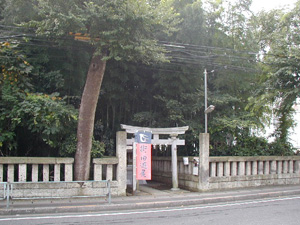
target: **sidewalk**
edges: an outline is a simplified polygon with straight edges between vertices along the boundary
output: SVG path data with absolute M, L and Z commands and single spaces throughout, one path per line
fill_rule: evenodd
M 185 190 L 171 191 L 170 189 L 164 190 L 160 190 L 147 185 L 141 185 L 139 191 L 136 196 L 112 197 L 112 203 L 110 204 L 103 198 L 78 198 L 43 200 L 15 200 L 11 202 L 9 209 L 6 208 L 6 201 L 0 201 L 0 216 L 7 215 L 35 214 L 54 213 L 99 212 L 135 209 L 163 208 L 172 207 L 196 205 L 215 203 L 222 203 L 247 200 L 253 200 L 265 198 L 280 197 L 296 195 L 300 195 L 300 185 L 276 186 L 261 187 L 241 189 L 217 191 L 201 192 L 190 192 Z

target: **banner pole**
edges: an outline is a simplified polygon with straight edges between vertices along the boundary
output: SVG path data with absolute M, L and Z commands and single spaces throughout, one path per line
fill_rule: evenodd
M 133 145 L 133 168 L 132 166 L 133 170 L 133 195 L 136 195 L 137 188 L 135 187 L 137 187 L 136 172 L 136 142 L 134 142 Z

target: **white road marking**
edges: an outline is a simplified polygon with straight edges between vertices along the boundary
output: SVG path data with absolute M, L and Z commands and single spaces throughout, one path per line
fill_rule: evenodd
M 99 214 L 92 214 L 70 215 L 65 215 L 57 216 L 53 215 L 49 216 L 24 217 L 0 218 L 0 221 L 14 221 L 29 220 L 50 219 L 72 218 L 93 217 L 115 216 L 124 215 L 146 214 L 155 213 L 168 212 L 183 211 L 201 209 L 218 208 L 236 206 L 240 206 L 253 204 L 264 203 L 283 201 L 290 200 L 300 199 L 300 196 L 293 196 L 295 197 L 278 198 L 253 201 L 242 202 L 213 205 L 208 205 L 192 207 L 176 208 L 164 209 L 150 210 L 142 211 L 120 212 L 105 213 Z

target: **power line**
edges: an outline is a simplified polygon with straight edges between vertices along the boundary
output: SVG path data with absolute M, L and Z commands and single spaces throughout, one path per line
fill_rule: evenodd
M 166 55 L 169 59 L 171 63 L 179 65 L 191 64 L 194 65 L 202 65 L 230 69 L 246 71 L 256 71 L 253 67 L 237 66 L 231 64 L 237 62 L 244 61 L 248 63 L 255 63 L 254 59 L 245 57 L 240 55 L 236 56 L 236 54 L 248 55 L 252 57 L 257 55 L 257 53 L 246 51 L 238 51 L 233 49 L 210 46 L 205 46 L 172 42 L 158 41 L 159 44 L 170 50 Z M 21 41 L 20 45 L 24 45 L 41 47 L 50 48 L 58 48 L 62 49 L 67 48 L 76 48 L 80 49 L 88 47 L 87 45 L 83 45 L 79 47 L 78 45 L 57 45 L 57 40 L 73 40 L 70 38 L 57 37 L 51 38 L 54 40 L 49 40 L 49 38 L 43 37 L 38 37 L 34 34 L 19 33 L 17 31 L 15 35 L 0 37 L 0 39 L 17 38 L 28 38 L 33 41 L 42 42 L 40 43 L 34 43 L 26 41 Z M 11 28 L 13 26 L 9 26 L 0 25 L 0 27 Z M 14 28 L 20 29 L 20 27 L 13 27 Z M 42 43 L 49 43 L 52 45 L 46 44 Z M 222 53 L 218 52 L 222 50 Z

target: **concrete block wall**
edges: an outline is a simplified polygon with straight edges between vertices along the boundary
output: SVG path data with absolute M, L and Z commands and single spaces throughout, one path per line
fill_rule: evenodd
M 248 157 L 209 157 L 209 134 L 200 134 L 199 139 L 200 144 L 199 161 L 200 161 L 199 168 L 199 180 L 198 189 L 201 191 L 205 190 L 218 189 L 237 188 L 258 186 L 273 185 L 296 184 L 300 184 L 300 156 L 294 156 L 290 157 L 274 156 Z
M 93 181 L 73 181 L 73 168 L 74 158 L 58 158 L 22 157 L 0 157 L 0 198 L 4 198 L 6 191 L 5 185 L 10 184 L 12 188 L 12 197 L 19 198 L 44 197 L 59 197 L 82 196 L 95 196 L 102 195 L 107 192 L 106 182 L 103 182 L 109 180 L 111 185 L 111 191 L 112 195 L 122 196 L 126 195 L 127 167 L 126 132 L 117 132 L 117 142 L 116 157 L 103 158 L 99 159 L 93 159 L 94 179 Z
M 235 188 L 259 186 L 270 185 L 299 184 L 300 182 L 300 173 L 299 169 L 300 157 L 298 156 L 289 157 L 275 156 L 262 156 L 258 157 L 209 157 L 209 189 L 230 188 Z
M 34 183 L 30 182 L 24 183 L 13 183 L 12 186 L 11 195 L 15 198 L 65 198 L 69 197 L 92 196 L 103 196 L 107 195 L 108 191 L 106 182 L 102 181 L 87 181 L 85 182 L 42 182 Z M 118 195 L 117 181 L 113 181 L 111 184 L 111 191 L 113 195 Z
M 0 182 L 36 182 L 40 181 L 44 182 L 53 181 L 73 181 L 73 166 L 74 158 L 63 158 L 41 157 L 0 157 Z M 63 173 L 63 179 L 61 176 Z
M 225 189 L 263 186 L 270 185 L 275 185 L 300 184 L 300 156 L 291 156 L 287 157 L 281 156 L 240 157 L 209 157 L 209 134 L 200 134 L 199 138 L 200 148 L 199 157 L 189 157 L 189 165 L 183 165 L 183 158 L 178 156 L 178 167 L 179 187 L 196 191 L 201 191 L 217 189 Z M 153 179 L 159 181 L 163 180 L 168 183 L 172 183 L 171 176 L 171 157 L 153 157 Z M 195 158 L 199 161 L 197 174 L 195 173 L 194 160 Z

